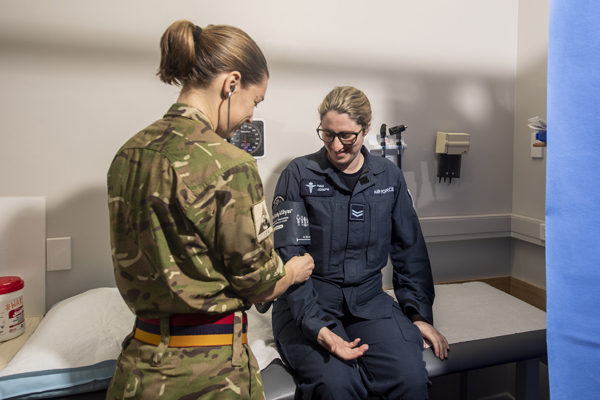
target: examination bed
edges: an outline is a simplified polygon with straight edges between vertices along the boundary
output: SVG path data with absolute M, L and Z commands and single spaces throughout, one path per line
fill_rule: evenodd
M 103 399 L 120 349 L 120 343 L 132 328 L 134 319 L 115 288 L 98 288 L 65 300 L 53 307 L 41 321 L 28 317 L 26 333 L 9 349 L 11 343 L 0 343 L 0 368 L 6 365 L 0 372 L 0 398 L 18 400 L 47 398 L 76 399 Z M 516 399 L 537 399 L 539 359 L 546 356 L 546 313 L 484 283 L 472 282 L 462 284 L 436 285 L 436 298 L 434 308 L 435 327 L 447 338 L 450 345 L 449 359 L 442 361 L 436 358 L 430 348 L 423 350 L 430 378 L 461 372 L 461 392 L 466 399 L 476 398 L 468 383 L 470 371 L 480 368 L 517 362 Z M 249 324 L 248 339 L 261 368 L 265 392 L 267 399 L 294 399 L 296 376 L 279 360 L 271 330 L 270 311 L 259 315 L 253 307 L 248 313 Z M 15 356 L 15 346 L 22 346 Z

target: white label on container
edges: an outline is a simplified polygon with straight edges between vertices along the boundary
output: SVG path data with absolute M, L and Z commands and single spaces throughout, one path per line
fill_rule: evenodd
M 16 333 L 23 330 L 25 317 L 24 313 L 23 300 L 22 295 L 0 303 L 0 341 L 7 340 L 18 335 Z

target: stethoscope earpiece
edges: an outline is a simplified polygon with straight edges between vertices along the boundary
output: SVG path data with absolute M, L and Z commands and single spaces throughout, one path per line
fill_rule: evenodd
M 230 85 L 230 90 L 228 94 L 228 99 L 227 118 L 227 139 L 226 137 L 227 142 L 230 142 L 231 141 L 229 137 L 230 129 L 230 101 L 232 93 L 235 91 L 235 85 L 233 84 Z

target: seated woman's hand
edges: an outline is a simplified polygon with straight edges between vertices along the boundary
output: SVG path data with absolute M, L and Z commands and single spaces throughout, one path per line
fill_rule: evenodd
M 363 355 L 368 349 L 368 345 L 364 344 L 359 347 L 356 347 L 360 341 L 359 337 L 352 342 L 346 341 L 326 327 L 323 327 L 319 332 L 317 339 L 318 343 L 330 352 L 343 360 L 350 360 L 355 359 Z
M 424 321 L 414 321 L 413 323 L 418 327 L 421 332 L 424 339 L 430 343 L 434 350 L 435 356 L 443 360 L 448 357 L 449 345 L 445 337 L 431 325 Z

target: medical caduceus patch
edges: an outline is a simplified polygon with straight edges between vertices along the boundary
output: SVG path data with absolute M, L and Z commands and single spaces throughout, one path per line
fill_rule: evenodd
M 351 204 L 350 207 L 350 213 L 349 220 L 352 221 L 364 221 L 364 208 L 365 208 L 364 204 Z
M 266 200 L 261 201 L 261 202 L 253 206 L 253 215 L 256 233 L 257 238 L 260 243 L 267 238 L 273 231 L 272 223 L 271 223 L 266 204 Z

